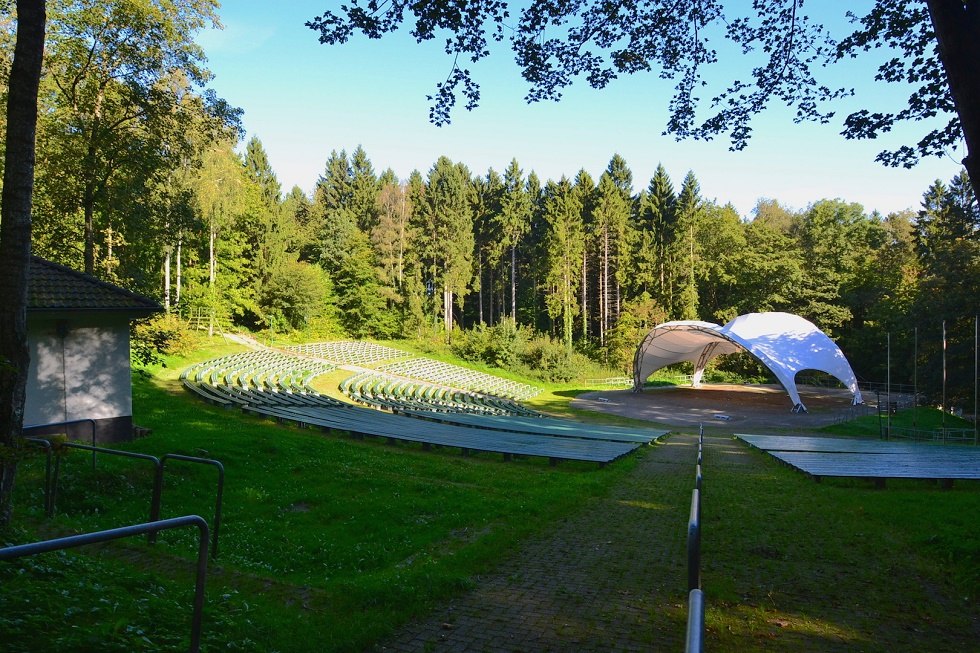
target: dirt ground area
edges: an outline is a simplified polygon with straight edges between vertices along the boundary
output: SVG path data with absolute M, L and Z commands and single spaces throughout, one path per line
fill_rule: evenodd
M 873 411 L 867 406 L 851 407 L 851 393 L 847 390 L 801 386 L 797 387 L 808 413 L 792 413 L 792 402 L 787 394 L 780 386 L 766 385 L 730 385 L 716 384 L 697 388 L 676 386 L 646 389 L 640 393 L 634 393 L 630 390 L 613 390 L 584 393 L 572 401 L 572 407 L 651 421 L 670 426 L 695 428 L 702 422 L 706 429 L 715 428 L 729 432 L 750 429 L 754 432 L 778 431 L 783 433 L 787 430 L 805 432 Z

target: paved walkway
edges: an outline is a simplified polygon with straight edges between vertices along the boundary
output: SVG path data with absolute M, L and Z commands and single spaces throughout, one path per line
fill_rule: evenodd
M 696 435 L 673 435 L 663 444 L 645 450 L 636 468 L 607 494 L 521 549 L 491 575 L 477 580 L 476 588 L 434 612 L 427 620 L 409 625 L 376 649 L 391 652 L 484 652 L 495 653 L 565 651 L 585 652 L 683 650 L 686 619 L 686 529 L 696 458 Z M 706 438 L 706 451 L 714 439 Z

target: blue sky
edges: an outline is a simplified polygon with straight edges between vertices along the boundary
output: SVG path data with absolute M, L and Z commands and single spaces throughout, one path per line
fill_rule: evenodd
M 285 191 L 295 185 L 310 193 L 331 151 L 364 147 L 377 173 L 389 167 L 403 180 L 415 168 L 425 174 L 441 154 L 466 164 L 474 174 L 483 174 L 491 167 L 501 172 L 514 157 L 527 174 L 533 169 L 543 180 L 572 177 L 583 168 L 597 178 L 615 152 L 624 157 L 633 172 L 635 191 L 647 185 L 658 163 L 663 163 L 677 187 L 689 169 L 695 172 L 705 198 L 733 205 L 747 217 L 759 197 L 770 197 L 798 209 L 822 198 L 840 198 L 883 213 L 919 207 L 922 194 L 936 178 L 947 180 L 959 171 L 963 151 L 950 152 L 946 158 L 926 160 L 912 170 L 886 168 L 873 161 L 877 151 L 917 140 L 926 130 L 920 125 L 891 133 L 886 141 L 846 141 L 839 135 L 840 125 L 792 124 L 790 112 L 777 106 L 758 116 L 748 149 L 731 153 L 724 138 L 710 142 L 682 141 L 662 135 L 673 84 L 651 75 L 624 77 L 597 92 L 580 79 L 559 103 L 526 104 L 523 99 L 527 89 L 504 42 L 489 59 L 469 67 L 482 87 L 481 106 L 470 113 L 458 107 L 451 125 L 437 128 L 428 122 L 428 95 L 450 71 L 451 62 L 441 49 L 441 38 L 418 46 L 405 29 L 375 42 L 358 36 L 342 46 L 323 46 L 304 22 L 338 4 L 323 0 L 292 0 L 276 3 L 259 0 L 228 0 L 219 12 L 225 29 L 199 35 L 214 77 L 210 86 L 230 103 L 243 108 L 247 137 L 258 136 Z M 873 82 L 873 58 L 834 68 L 835 85 L 857 87 L 860 95 L 841 107 L 840 116 L 863 105 L 873 110 L 895 108 L 908 91 Z M 734 65 L 743 63 L 740 57 L 727 57 Z

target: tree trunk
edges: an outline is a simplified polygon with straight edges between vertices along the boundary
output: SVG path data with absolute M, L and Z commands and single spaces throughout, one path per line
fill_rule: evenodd
M 484 316 L 483 298 L 484 290 L 483 267 L 482 250 L 478 250 L 478 278 L 480 282 L 478 294 L 479 316 L 479 324 L 485 325 Z
M 501 270 L 501 278 L 500 276 L 501 283 L 499 287 L 499 300 L 498 317 L 497 324 L 501 323 L 507 315 L 506 306 L 507 308 L 507 288 L 506 277 L 508 276 L 505 270 Z
M 44 44 L 45 0 L 18 0 L 16 45 L 8 82 L 5 166 L 0 211 L 0 255 L 4 272 L 0 277 L 0 443 L 5 455 L 0 456 L 0 526 L 8 524 L 12 513 L 12 494 L 17 466 L 17 450 L 21 447 L 27 377 L 29 366 L 26 314 L 31 248 L 31 214 L 34 179 L 38 89 Z
M 216 307 L 217 306 L 215 285 L 216 275 L 216 260 L 215 249 L 216 231 L 213 225 L 209 231 L 209 294 L 210 296 L 208 336 L 213 338 Z
M 449 339 L 453 328 L 453 317 L 452 308 L 453 292 L 447 288 L 443 291 L 444 315 L 444 324 L 447 336 Z
M 175 308 L 179 311 L 182 285 L 182 235 L 178 238 L 176 258 L 176 289 L 174 303 Z
M 511 294 L 511 318 L 516 325 L 516 245 L 511 245 L 511 260 L 510 264 L 511 270 L 511 282 L 510 286 Z
M 94 201 L 95 192 L 94 181 L 89 179 L 85 183 L 83 194 L 84 236 L 84 270 L 87 274 L 94 275 L 95 262 L 94 247 L 95 238 L 94 227 Z
M 490 266 L 488 272 L 488 279 L 489 289 L 487 293 L 488 299 L 488 321 L 490 325 L 494 325 L 494 266 Z
M 588 321 L 589 317 L 587 307 L 587 290 L 588 286 L 587 269 L 588 247 L 583 248 L 582 269 L 582 294 L 581 292 L 582 307 L 581 311 L 582 317 L 582 334 L 583 340 L 587 340 L 588 336 Z
M 96 98 L 93 119 L 88 136 L 88 140 L 84 173 L 85 180 L 82 199 L 84 218 L 84 266 L 86 274 L 95 275 L 95 236 L 94 215 L 96 198 L 98 193 L 98 185 L 96 179 L 96 159 L 97 155 L 96 134 L 100 128 L 100 121 L 103 95 L 100 89 Z
M 980 3 L 960 0 L 926 0 L 937 39 L 939 53 L 959 118 L 966 145 L 967 154 L 963 161 L 970 178 L 975 197 L 980 202 L 980 78 L 977 74 L 977 63 L 980 57 Z
M 401 293 L 403 289 L 404 279 L 404 268 L 405 232 L 408 217 L 406 212 L 405 203 L 405 195 L 406 189 L 402 188 L 400 195 L 399 228 L 397 265 L 398 272 L 397 275 L 399 292 Z
M 564 339 L 567 350 L 572 352 L 573 332 L 573 307 L 575 303 L 574 291 L 572 285 L 572 280 L 574 277 L 575 263 L 570 258 L 564 265 L 564 289 L 563 293 L 564 313 Z
M 608 227 L 604 227 L 603 232 L 603 255 L 602 253 L 603 265 L 601 279 L 601 293 L 602 297 L 601 302 L 600 337 L 600 344 L 604 346 L 607 332 L 609 327 L 610 302 L 609 273 L 609 240 Z
M 669 305 L 666 301 L 667 294 L 666 287 L 666 276 L 665 272 L 666 264 L 666 247 L 663 245 L 665 236 L 661 230 L 660 238 L 657 249 L 658 253 L 659 281 L 660 302 L 666 305 L 669 311 Z
M 171 311 L 171 264 L 172 246 L 166 245 L 164 249 L 164 269 L 163 273 L 164 289 L 164 305 L 165 313 L 169 315 Z
M 215 247 L 216 233 L 213 227 L 209 231 L 209 287 L 213 292 L 216 278 L 216 262 Z
M 615 286 L 615 308 L 613 324 L 614 328 L 619 321 L 621 314 L 621 285 L 617 275 Z

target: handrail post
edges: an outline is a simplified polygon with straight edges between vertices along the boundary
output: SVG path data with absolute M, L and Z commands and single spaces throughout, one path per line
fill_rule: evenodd
M 39 445 L 45 449 L 46 461 L 45 476 L 44 499 L 44 507 L 45 515 L 48 519 L 53 516 L 53 503 L 51 494 L 52 472 L 52 455 L 53 449 L 50 441 L 43 438 L 29 437 L 25 437 L 24 440 Z
M 155 469 L 150 511 L 150 520 L 155 521 L 160 519 L 162 497 L 163 475 L 163 464 L 162 459 L 159 459 Z M 148 543 L 155 544 L 157 531 L 153 531 L 148 534 Z
M 703 423 L 700 423 L 699 426 L 698 448 L 697 461 L 697 465 L 701 466 L 703 458 L 703 451 L 704 429 Z
M 161 470 L 162 466 L 160 459 L 152 455 L 80 444 L 71 442 L 66 442 L 62 446 L 68 448 L 73 448 L 83 450 L 90 450 L 94 453 L 102 453 L 149 461 L 154 465 L 154 486 L 151 498 L 149 514 L 151 522 L 159 521 L 160 505 L 160 487 L 158 480 L 162 474 Z M 148 531 L 148 541 L 152 544 L 154 531 Z
M 219 460 L 168 453 L 161 456 L 155 491 L 162 496 L 162 492 L 164 468 L 168 460 L 176 460 L 214 466 L 218 472 L 218 480 L 213 521 L 211 555 L 214 560 L 218 554 L 218 541 L 221 519 L 225 473 L 223 464 Z M 160 502 L 158 498 L 157 507 L 159 513 Z
M 196 568 L 195 593 L 192 617 L 191 638 L 189 653 L 197 653 L 200 649 L 200 643 L 202 627 L 208 559 L 209 530 L 206 521 L 198 516 L 193 516 L 200 520 L 195 522 L 199 529 L 198 556 Z
M 83 418 L 81 419 L 71 420 L 26 426 L 25 429 L 42 429 L 65 426 L 69 426 L 82 423 L 88 423 L 90 428 L 91 446 L 96 447 L 96 421 L 92 418 Z M 96 452 L 92 451 L 92 467 L 95 468 L 96 462 Z

